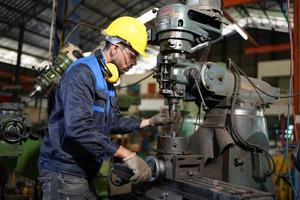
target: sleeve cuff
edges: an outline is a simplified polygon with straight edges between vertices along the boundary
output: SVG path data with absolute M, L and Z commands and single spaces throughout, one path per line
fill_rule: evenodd
M 107 146 L 103 151 L 103 153 L 98 157 L 100 157 L 104 160 L 110 159 L 112 155 L 113 156 L 119 148 L 120 145 L 116 144 L 111 142 L 111 143 L 107 145 Z
M 137 120 L 137 123 L 135 129 L 136 130 L 140 129 L 140 127 L 142 120 Z

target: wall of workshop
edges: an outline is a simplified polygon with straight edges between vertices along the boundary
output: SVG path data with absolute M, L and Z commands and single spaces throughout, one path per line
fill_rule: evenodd
M 258 71 L 257 75 L 259 79 L 262 79 L 272 77 L 288 77 L 290 73 L 290 60 L 274 60 L 272 61 L 263 61 L 258 63 Z M 280 98 L 272 105 L 270 105 L 270 109 L 266 109 L 265 114 L 268 115 L 278 115 L 282 114 L 287 115 L 288 108 L 287 103 L 288 105 L 288 99 L 286 98 Z M 281 90 L 281 95 L 287 95 L 288 81 L 288 80 L 283 81 L 282 79 L 278 79 L 278 85 L 275 86 L 278 87 L 282 87 Z M 290 109 L 290 113 L 292 113 L 291 107 Z

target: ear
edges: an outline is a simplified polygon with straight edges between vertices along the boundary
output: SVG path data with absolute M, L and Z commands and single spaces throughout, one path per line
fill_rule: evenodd
M 110 49 L 109 50 L 109 54 L 111 58 L 115 58 L 117 54 L 118 46 L 114 45 L 111 45 Z

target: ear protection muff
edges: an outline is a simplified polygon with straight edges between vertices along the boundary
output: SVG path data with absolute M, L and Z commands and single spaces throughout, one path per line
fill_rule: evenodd
M 112 63 L 106 63 L 106 64 L 101 60 L 103 59 L 99 59 L 98 56 L 102 58 L 103 55 L 102 54 L 100 51 L 96 51 L 95 54 L 98 59 L 96 60 L 98 61 L 100 66 L 102 67 L 106 81 L 112 84 L 116 83 L 119 79 L 120 75 L 119 76 L 119 71 L 116 65 Z
M 105 74 L 105 78 L 107 81 L 108 82 L 112 84 L 116 83 L 119 79 L 120 76 L 119 73 L 118 69 L 116 65 L 112 63 L 108 63 L 105 65 L 103 66 L 106 66 L 106 70 L 104 70 Z

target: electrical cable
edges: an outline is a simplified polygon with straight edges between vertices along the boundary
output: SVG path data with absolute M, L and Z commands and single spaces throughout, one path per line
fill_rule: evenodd
M 69 32 L 64 41 L 63 44 L 66 44 L 66 41 L 67 43 L 70 37 L 73 33 L 80 25 L 80 23 L 78 23 L 77 25 L 76 23 L 76 27 L 75 25 L 70 32 Z
M 201 92 L 200 87 L 196 78 L 194 78 L 195 83 L 199 94 L 202 102 L 203 108 L 204 110 L 208 110 L 209 109 L 206 104 L 204 100 L 203 96 Z
M 120 86 L 116 87 L 121 89 L 122 88 L 126 88 L 131 87 L 143 81 L 148 78 L 155 73 L 153 72 L 155 71 L 152 72 L 148 75 L 141 79 L 131 84 L 129 84 L 124 86 Z
M 232 65 L 235 69 L 236 70 L 237 70 L 244 75 L 244 76 L 253 87 L 255 90 L 257 94 L 261 100 L 261 101 L 265 103 L 264 99 L 263 99 L 258 91 L 258 89 L 261 89 L 259 88 L 258 88 L 246 74 L 247 73 L 244 73 L 233 61 L 233 65 Z M 274 96 L 274 98 L 278 98 L 276 97 Z
M 72 22 L 73 23 L 77 25 L 73 27 L 71 31 L 70 31 L 66 37 L 66 38 L 63 43 L 64 44 L 66 44 L 66 41 L 67 43 L 70 37 L 77 28 L 79 28 L 80 24 L 81 25 L 97 30 L 100 30 L 101 32 L 102 29 L 98 27 L 91 24 L 90 24 L 83 22 L 78 23 L 73 21 L 69 19 L 68 21 Z

